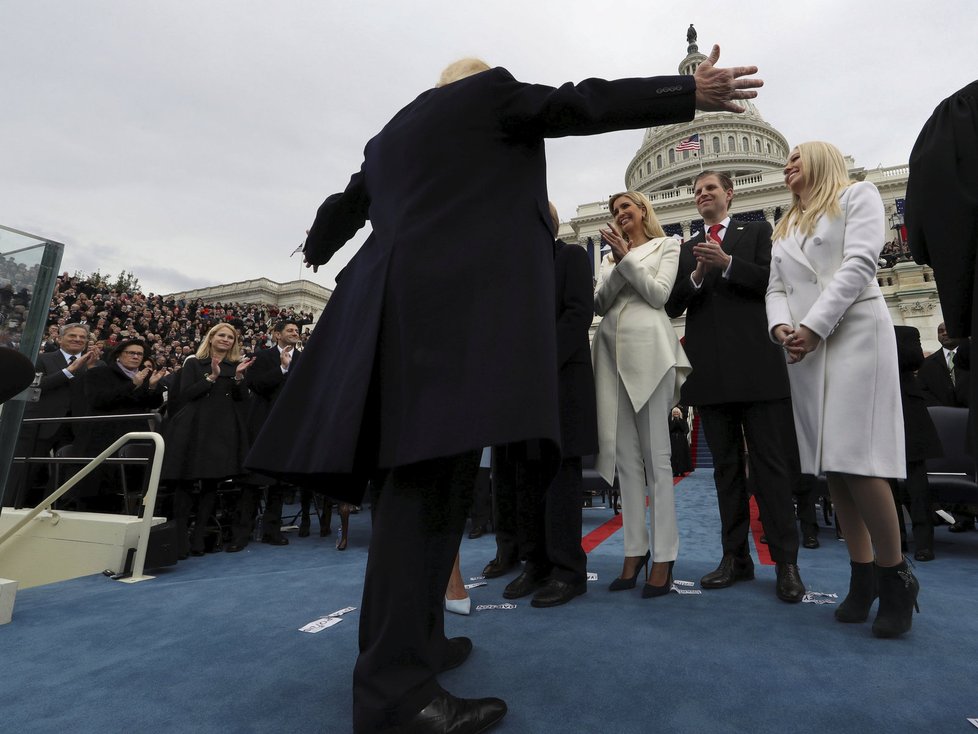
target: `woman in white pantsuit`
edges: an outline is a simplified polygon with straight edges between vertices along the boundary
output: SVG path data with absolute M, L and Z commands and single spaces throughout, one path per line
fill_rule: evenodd
M 644 194 L 626 191 L 609 198 L 609 208 L 613 215 L 612 227 L 600 232 L 613 250 L 602 259 L 594 300 L 596 313 L 603 317 L 593 340 L 592 353 L 597 395 L 599 450 L 595 467 L 609 484 L 613 482 L 616 466 L 621 492 L 625 555 L 622 573 L 610 586 L 611 591 L 634 588 L 638 574 L 651 556 L 652 568 L 642 592 L 644 598 L 665 595 L 671 588 L 673 563 L 678 555 L 678 545 L 668 415 L 691 368 L 664 308 L 677 274 L 680 244 L 665 234 Z M 650 518 L 646 521 L 646 499 Z
M 885 237 L 884 208 L 878 190 L 869 182 L 851 183 L 843 156 L 832 144 L 810 141 L 793 149 L 784 170 L 786 186 L 793 192 L 793 205 L 776 226 L 766 304 L 770 334 L 785 348 L 802 472 L 816 475 L 825 474 L 851 559 L 849 594 L 834 614 L 842 622 L 864 622 L 877 595 L 881 601 L 872 632 L 880 637 L 893 637 L 909 630 L 919 585 L 902 558 L 896 508 L 886 478 L 905 478 L 904 438 L 895 334 L 888 310 L 876 279 L 877 262 Z

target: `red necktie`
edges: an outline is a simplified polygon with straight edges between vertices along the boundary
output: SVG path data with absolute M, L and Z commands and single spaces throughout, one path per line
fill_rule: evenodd
M 720 240 L 718 234 L 723 227 L 722 224 L 717 223 L 709 226 L 708 233 L 711 239 L 718 241 Z

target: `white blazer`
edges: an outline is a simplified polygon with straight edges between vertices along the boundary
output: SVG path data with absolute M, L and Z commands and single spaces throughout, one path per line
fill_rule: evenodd
M 603 318 L 594 336 L 592 351 L 597 396 L 599 451 L 596 468 L 609 483 L 613 479 L 615 464 L 615 439 L 618 401 L 617 392 L 619 375 L 636 414 L 645 404 L 670 368 L 676 367 L 673 404 L 678 403 L 681 386 L 692 368 L 664 309 L 677 275 L 680 246 L 675 238 L 658 238 L 632 249 L 617 265 L 611 253 L 602 260 L 594 298 L 595 312 Z

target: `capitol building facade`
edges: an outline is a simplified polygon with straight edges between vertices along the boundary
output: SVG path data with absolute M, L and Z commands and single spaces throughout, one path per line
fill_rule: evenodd
M 773 227 L 790 206 L 792 197 L 784 184 L 782 169 L 791 147 L 783 135 L 764 119 L 752 101 L 743 101 L 744 113 L 696 112 L 693 121 L 646 129 L 641 145 L 624 170 L 624 188 L 647 194 L 666 233 L 684 240 L 700 231 L 703 225 L 695 206 L 692 186 L 695 176 L 704 169 L 726 172 L 734 181 L 734 197 L 731 207 L 732 218 L 743 221 L 767 220 Z M 937 349 L 936 328 L 942 319 L 932 269 L 904 260 L 878 270 L 878 278 L 895 324 L 911 325 L 919 329 L 925 352 Z M 897 250 L 905 243 L 903 214 L 909 168 L 907 164 L 871 169 L 860 168 L 850 156 L 846 156 L 851 179 L 871 181 L 881 193 L 890 230 L 889 240 Z M 578 205 L 575 217 L 560 226 L 559 235 L 565 242 L 576 242 L 588 250 L 596 273 L 600 262 L 600 230 L 612 219 L 606 201 Z M 692 75 L 706 56 L 697 50 L 695 30 L 689 26 L 687 54 L 678 67 L 681 74 Z M 677 145 L 698 135 L 700 150 L 677 150 Z M 680 336 L 684 333 L 684 316 L 672 321 Z

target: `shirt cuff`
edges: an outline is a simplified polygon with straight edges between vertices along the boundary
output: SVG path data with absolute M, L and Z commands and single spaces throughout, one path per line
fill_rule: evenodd
M 73 373 L 66 368 L 62 368 L 62 373 L 69 379 L 73 379 L 74 377 Z
M 731 255 L 730 261 L 725 269 L 722 274 L 723 279 L 729 279 L 729 275 L 732 268 L 733 259 Z
M 693 273 L 691 273 L 689 277 L 694 289 L 698 290 L 702 288 L 702 283 L 697 284 L 694 278 Z

